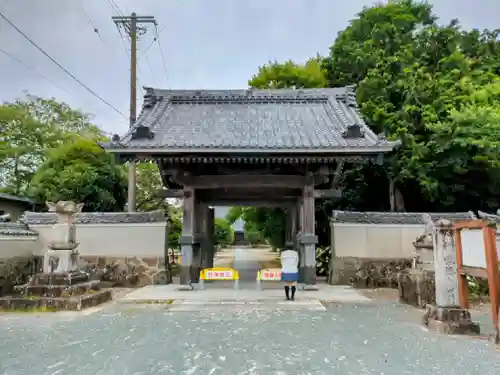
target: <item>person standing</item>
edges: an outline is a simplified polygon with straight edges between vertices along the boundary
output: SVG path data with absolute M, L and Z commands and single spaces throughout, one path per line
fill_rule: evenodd
M 296 289 L 296 285 L 298 281 L 298 270 L 299 256 L 297 251 L 291 249 L 291 246 L 287 246 L 286 250 L 282 251 L 280 256 L 281 260 L 282 271 L 281 278 L 285 283 L 284 288 L 285 290 L 286 300 L 290 300 L 294 301 L 295 297 Z

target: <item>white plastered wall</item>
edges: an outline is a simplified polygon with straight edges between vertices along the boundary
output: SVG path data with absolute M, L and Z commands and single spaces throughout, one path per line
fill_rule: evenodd
M 425 229 L 424 225 L 382 224 L 332 223 L 332 240 L 333 250 L 336 257 L 348 257 L 378 259 L 412 258 L 415 251 L 413 244 L 417 237 L 422 235 Z
M 80 256 L 127 257 L 163 257 L 165 252 L 166 232 L 167 222 L 153 222 L 151 223 L 128 223 L 106 224 L 76 224 L 76 239 L 79 244 L 78 249 Z M 43 247 L 44 251 L 48 249 L 47 244 L 49 241 L 52 225 L 31 224 L 30 229 L 39 233 L 39 239 L 44 245 Z

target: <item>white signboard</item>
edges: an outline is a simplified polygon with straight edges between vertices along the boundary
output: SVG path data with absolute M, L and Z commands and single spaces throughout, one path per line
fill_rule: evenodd
M 260 271 L 260 280 L 265 281 L 280 281 L 281 279 L 281 269 L 265 269 Z
M 487 269 L 486 260 L 484 240 L 483 229 L 464 229 L 459 232 L 461 232 L 462 249 L 463 261 L 463 266 L 468 267 L 482 268 Z

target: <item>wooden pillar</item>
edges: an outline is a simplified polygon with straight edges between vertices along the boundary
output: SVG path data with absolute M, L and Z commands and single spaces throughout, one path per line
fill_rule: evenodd
M 295 241 L 295 248 L 299 255 L 299 285 L 303 286 L 304 282 L 304 273 L 303 275 L 304 267 L 304 255 L 303 248 L 300 241 L 302 236 L 304 226 L 303 203 L 302 197 L 297 200 L 296 207 L 296 218 L 298 226 Z
M 134 161 L 130 161 L 129 165 L 128 174 L 128 194 L 127 211 L 130 212 L 135 212 L 136 210 L 136 162 Z
M 189 187 L 184 187 L 183 211 L 182 234 L 179 240 L 181 247 L 181 257 L 180 284 L 191 289 L 193 281 L 193 263 L 194 257 L 198 254 L 199 246 L 196 235 L 195 211 L 196 207 L 195 196 L 195 190 Z
M 202 207 L 203 215 L 203 226 L 202 230 L 203 234 L 203 241 L 201 245 L 202 257 L 202 268 L 204 269 L 213 267 L 214 261 L 214 209 L 206 205 Z
M 205 232 L 204 234 L 203 229 L 205 214 L 205 210 L 206 206 L 202 205 L 196 197 L 196 193 L 195 191 L 194 210 L 194 234 L 195 232 L 194 239 L 195 245 L 193 248 L 193 261 L 191 273 L 191 279 L 193 283 L 199 283 L 199 278 L 200 272 L 202 268 L 202 247 L 205 240 Z
M 302 259 L 300 267 L 302 268 L 302 282 L 305 289 L 316 290 L 316 249 L 317 237 L 315 234 L 315 209 L 314 184 L 312 180 L 303 188 L 302 205 L 302 217 L 303 221 L 302 232 L 300 238 L 300 244 L 302 252 Z
M 286 218 L 285 241 L 285 247 L 288 251 L 288 249 L 295 249 L 295 245 L 297 233 L 297 207 L 295 204 L 294 206 L 288 207 L 286 213 Z

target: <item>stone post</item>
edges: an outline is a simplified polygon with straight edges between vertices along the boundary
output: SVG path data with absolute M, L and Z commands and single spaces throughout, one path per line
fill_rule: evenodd
M 312 182 L 310 182 L 303 189 L 302 211 L 303 221 L 302 232 L 299 239 L 302 252 L 302 260 L 300 266 L 302 269 L 303 280 L 302 281 L 304 290 L 317 290 L 316 283 L 316 249 L 317 237 L 315 234 L 315 207 L 314 186 Z
M 472 322 L 470 312 L 466 309 L 462 309 L 459 302 L 458 281 L 455 239 L 451 221 L 442 219 L 437 221 L 432 229 L 435 270 L 436 305 L 427 305 L 424 317 L 424 323 L 431 329 L 441 333 L 458 334 L 470 334 L 479 333 L 479 324 Z

